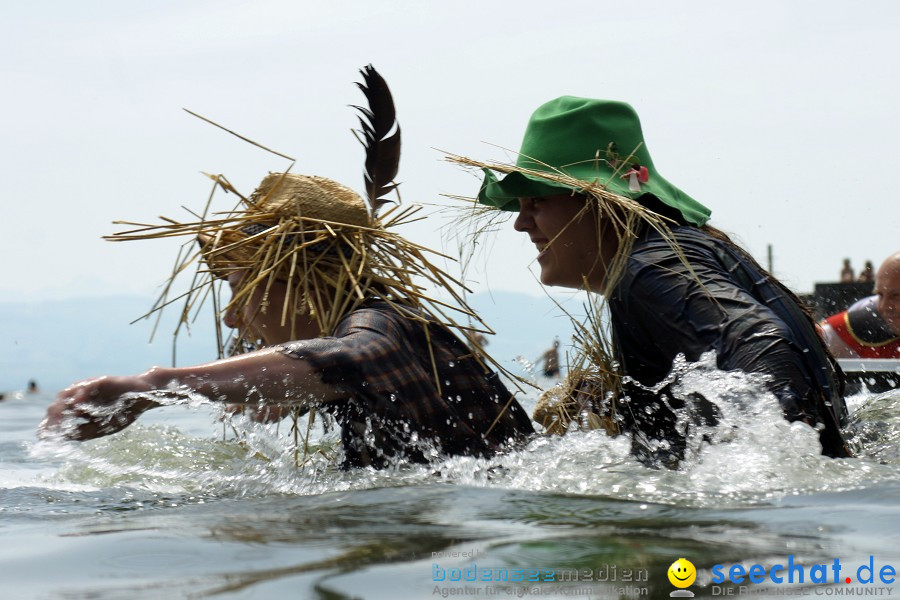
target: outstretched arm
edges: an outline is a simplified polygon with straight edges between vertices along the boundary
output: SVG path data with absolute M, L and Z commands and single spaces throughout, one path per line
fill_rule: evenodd
M 85 440 L 112 434 L 125 428 L 147 410 L 161 405 L 153 397 L 161 393 L 175 397 L 196 393 L 218 402 L 235 403 L 303 405 L 311 401 L 327 402 L 343 396 L 337 388 L 322 382 L 319 373 L 305 360 L 286 356 L 279 346 L 195 366 L 172 368 L 154 367 L 143 373 L 129 376 L 105 376 L 80 382 L 62 390 L 48 409 L 46 418 L 40 425 L 39 436 L 59 435 L 68 439 Z

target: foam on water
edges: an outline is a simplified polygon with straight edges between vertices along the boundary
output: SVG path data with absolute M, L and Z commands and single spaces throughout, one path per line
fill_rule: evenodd
M 290 421 L 263 426 L 239 415 L 223 426 L 222 411 L 193 396 L 178 406 L 158 411 L 179 411 L 175 426 L 164 417 L 149 418 L 153 411 L 119 434 L 80 444 L 44 441 L 31 445 L 32 456 L 59 464 L 57 472 L 36 474 L 42 485 L 52 489 L 127 489 L 143 493 L 199 497 L 291 495 L 311 495 L 350 490 L 444 482 L 470 486 L 521 489 L 546 493 L 583 495 L 696 507 L 729 507 L 773 502 L 790 495 L 861 488 L 897 477 L 900 460 L 900 391 L 850 398 L 855 411 L 848 429 L 857 458 L 833 459 L 821 456 L 817 432 L 805 424 L 784 421 L 777 400 L 765 390 L 759 377 L 717 370 L 710 356 L 697 363 L 677 363 L 672 376 L 677 376 L 676 394 L 699 393 L 717 405 L 721 413 L 719 426 L 692 429 L 689 434 L 688 454 L 677 470 L 654 470 L 643 466 L 631 456 L 628 436 L 610 437 L 600 431 L 573 431 L 562 437 L 538 436 L 522 449 L 488 460 L 457 456 L 431 465 L 399 463 L 387 470 L 359 469 L 341 472 L 333 459 L 340 450 L 338 433 L 318 430 L 307 452 L 299 451 L 301 466 L 297 467 Z M 533 394 L 523 401 L 529 411 L 537 399 Z M 305 419 L 301 419 L 299 429 L 305 431 Z

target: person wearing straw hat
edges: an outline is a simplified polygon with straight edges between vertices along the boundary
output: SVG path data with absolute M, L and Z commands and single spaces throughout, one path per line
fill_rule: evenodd
M 609 333 L 596 311 L 591 325 L 580 329 L 582 351 L 563 397 L 549 398 L 562 409 L 551 411 L 540 405 L 535 418 L 550 430 L 565 431 L 569 420 L 614 432 L 631 431 L 634 451 L 647 464 L 674 466 L 684 457 L 688 429 L 717 422 L 717 407 L 698 394 L 681 395 L 669 376 L 678 355 L 695 362 L 712 350 L 719 369 L 765 374 L 767 387 L 776 395 L 788 420 L 805 422 L 819 430 L 824 454 L 841 457 L 848 454 L 840 429 L 847 415 L 842 396 L 843 380 L 839 369 L 818 336 L 812 319 L 796 297 L 723 233 L 707 224 L 711 211 L 665 179 L 652 162 L 635 109 L 622 102 L 564 96 L 541 105 L 531 117 L 515 164 L 486 163 L 451 154 L 450 161 L 484 170 L 484 179 L 476 200 L 483 206 L 517 213 L 515 229 L 527 234 L 536 247 L 541 281 L 546 285 L 584 289 L 599 294 L 610 310 Z
M 367 150 L 366 186 L 369 204 L 354 191 L 328 178 L 284 172 L 268 174 L 239 208 L 223 216 L 182 223 L 172 220 L 111 236 L 114 240 L 186 236 L 200 245 L 174 272 L 184 272 L 194 263 L 198 268 L 182 314 L 224 279 L 230 287 L 231 300 L 222 312 L 225 324 L 239 331 L 234 348 L 249 343 L 258 349 L 205 364 L 178 368 L 153 368 L 137 375 L 91 379 L 66 388 L 49 408 L 40 432 L 78 441 L 118 432 L 168 396 L 200 394 L 213 401 L 267 407 L 287 406 L 299 412 L 318 410 L 331 414 L 341 427 L 344 466 L 383 467 L 398 459 L 421 462 L 449 455 L 490 456 L 534 433 L 528 416 L 490 367 L 490 357 L 470 341 L 477 330 L 455 324 L 450 304 L 429 298 L 418 279 L 428 281 L 456 300 L 456 309 L 467 319 L 478 319 L 462 300 L 456 281 L 428 260 L 430 251 L 403 238 L 392 229 L 410 218 L 417 209 L 398 207 L 378 215 L 386 193 L 392 191 L 399 158 L 399 134 L 387 85 L 370 66 L 363 71 L 370 110 L 363 109 L 362 132 Z M 216 177 L 217 185 L 238 193 L 223 177 Z

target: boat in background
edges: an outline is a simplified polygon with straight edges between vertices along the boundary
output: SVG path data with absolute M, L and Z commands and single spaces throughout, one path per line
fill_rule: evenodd
M 846 376 L 848 393 L 858 393 L 864 385 L 870 393 L 879 393 L 900 388 L 900 359 L 837 359 Z

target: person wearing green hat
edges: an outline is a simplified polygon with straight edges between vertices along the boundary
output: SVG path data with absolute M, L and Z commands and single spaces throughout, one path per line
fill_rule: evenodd
M 823 454 L 838 457 L 850 455 L 840 429 L 847 417 L 841 371 L 818 335 L 813 320 L 795 296 L 726 235 L 708 224 L 711 211 L 664 178 L 651 160 L 636 111 L 627 103 L 565 96 L 543 104 L 531 115 L 515 165 L 485 163 L 454 155 L 448 158 L 455 163 L 483 168 L 484 180 L 476 199 L 483 205 L 517 213 L 515 229 L 528 234 L 538 251 L 542 284 L 590 290 L 599 294 L 609 308 L 609 332 L 595 319 L 590 331 L 583 331 L 581 359 L 591 364 L 575 369 L 560 405 L 570 402 L 568 410 L 556 411 L 554 419 L 599 423 L 610 432 L 631 431 L 635 455 L 651 466 L 675 466 L 684 457 L 689 428 L 716 423 L 719 412 L 715 404 L 695 393 L 683 395 L 670 373 L 679 354 L 692 363 L 713 350 L 718 369 L 764 374 L 766 387 L 777 397 L 788 420 L 805 422 L 818 430 Z M 592 374 L 604 380 L 599 393 L 586 394 Z

